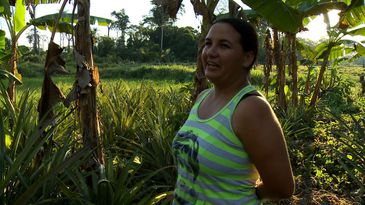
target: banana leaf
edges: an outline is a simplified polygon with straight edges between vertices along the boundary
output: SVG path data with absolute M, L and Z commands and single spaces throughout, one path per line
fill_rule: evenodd
M 8 0 L 0 0 L 0 16 L 11 16 L 10 5 Z
M 6 70 L 0 69 L 0 79 L 4 78 L 9 79 L 11 79 L 15 81 L 16 83 L 21 84 L 22 84 L 22 83 L 21 79 L 20 79 L 13 74 Z
M 0 50 L 4 50 L 5 48 L 5 31 L 4 30 L 0 30 Z
M 293 33 L 297 33 L 303 27 L 302 22 L 302 14 L 298 11 L 284 3 L 283 1 L 279 0 L 268 1 L 262 0 L 242 0 L 242 2 L 249 6 L 259 14 L 269 21 L 272 25 L 282 31 Z
M 14 21 L 15 31 L 18 32 L 26 25 L 25 17 L 26 13 L 26 8 L 23 2 L 24 1 L 16 1 L 15 8 Z
M 29 1 L 35 4 L 46 4 L 59 3 L 62 1 L 60 0 L 26 0 Z
M 279 0 L 268 1 L 262 0 L 240 0 L 250 7 L 272 24 L 272 27 L 276 27 L 281 31 L 292 33 L 297 33 L 309 22 L 309 18 L 323 13 L 327 13 L 329 10 L 336 9 L 341 10 L 343 13 L 340 23 L 353 27 L 365 23 L 365 13 L 364 0 L 343 1 L 329 2 L 308 1 L 290 0 L 285 1 Z
M 342 25 L 348 27 L 355 27 L 365 23 L 365 11 L 364 0 L 356 1 L 353 0 L 353 2 L 359 2 L 359 4 L 351 6 L 341 15 L 340 21 L 340 25 Z
M 46 30 L 48 28 L 49 30 L 53 30 L 53 27 L 56 19 L 59 14 L 57 13 L 53 13 L 55 14 L 51 14 L 47 15 L 31 20 L 30 23 L 31 24 L 42 30 Z M 76 16 L 73 18 L 71 13 L 63 13 L 61 17 L 58 25 L 56 29 L 56 32 L 60 32 L 65 33 L 72 34 L 72 27 L 71 23 L 72 19 L 73 19 L 73 24 L 76 24 L 77 22 Z M 92 25 L 105 26 L 109 26 L 112 22 L 112 20 L 106 18 L 94 16 L 90 16 L 90 24 Z
M 349 29 L 346 33 L 353 36 L 359 35 L 361 36 L 365 36 L 365 24 L 364 26 L 356 28 L 357 29 Z

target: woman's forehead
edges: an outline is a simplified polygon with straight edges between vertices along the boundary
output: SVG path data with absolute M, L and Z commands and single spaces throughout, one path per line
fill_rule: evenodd
M 240 35 L 230 24 L 226 23 L 215 23 L 217 24 L 213 24 L 209 30 L 208 35 L 207 33 L 206 39 L 217 39 L 215 38 L 221 39 L 219 38 L 225 39 L 236 40 L 240 40 L 241 36 Z

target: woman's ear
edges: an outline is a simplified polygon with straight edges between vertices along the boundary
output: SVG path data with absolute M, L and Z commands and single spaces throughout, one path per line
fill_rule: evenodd
M 244 57 L 243 65 L 241 65 L 245 68 L 247 68 L 252 65 L 255 58 L 254 53 L 253 51 L 247 51 L 249 52 L 244 52 L 244 53 L 243 59 Z

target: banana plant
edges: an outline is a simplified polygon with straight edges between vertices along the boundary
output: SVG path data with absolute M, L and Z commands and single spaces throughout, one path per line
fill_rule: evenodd
M 206 79 L 201 59 L 202 52 L 202 48 L 204 44 L 205 38 L 209 30 L 209 29 L 213 22 L 215 18 L 214 11 L 217 6 L 219 2 L 219 0 L 207 0 L 209 1 L 201 0 L 191 0 L 191 4 L 193 5 L 194 11 L 196 15 L 201 15 L 202 17 L 201 33 L 199 39 L 198 43 L 197 66 L 196 72 L 194 76 L 194 90 L 192 94 L 192 99 L 194 102 L 199 93 L 208 87 L 208 83 Z
M 201 32 L 198 44 L 197 67 L 196 72 L 194 78 L 194 89 L 192 95 L 192 100 L 194 101 L 198 94 L 203 90 L 208 87 L 208 83 L 205 77 L 201 60 L 201 56 L 202 46 L 204 42 L 205 35 L 206 35 L 215 17 L 214 12 L 215 9 L 218 4 L 219 0 L 190 0 L 191 4 L 193 5 L 194 11 L 196 15 L 201 15 L 202 19 Z M 164 0 L 158 0 L 154 2 L 162 6 L 166 10 L 170 17 L 175 18 L 177 13 L 181 7 L 182 0 L 170 0 L 172 1 Z
M 321 84 L 323 80 L 325 71 L 330 61 L 334 62 L 335 64 L 343 58 L 346 57 L 351 57 L 355 56 L 364 55 L 363 50 L 364 52 L 365 48 L 362 43 L 355 40 L 346 39 L 346 35 L 353 35 L 362 34 L 365 32 L 365 28 L 360 28 L 354 29 L 347 31 L 339 30 L 335 28 L 331 28 L 328 33 L 329 33 L 329 40 L 320 44 L 316 48 L 316 60 L 322 60 L 322 64 L 315 86 L 311 99 L 310 104 L 311 107 L 314 107 L 317 101 L 320 92 Z M 354 55 L 348 55 L 352 53 Z M 351 43 L 351 46 L 348 44 Z
M 7 66 L 7 70 L 17 77 L 17 78 L 21 80 L 21 76 L 18 72 L 17 65 L 17 58 L 18 60 L 17 51 L 17 44 L 18 40 L 23 32 L 30 26 L 30 24 L 26 24 L 25 20 L 26 10 L 26 5 L 44 3 L 42 4 L 51 3 L 58 3 L 60 0 L 26 0 L 24 1 L 20 0 L 16 1 L 6 0 L 0 0 L 0 15 L 5 21 L 7 25 L 10 34 L 11 40 L 11 55 Z M 8 90 L 9 98 L 12 103 L 16 103 L 16 92 L 15 81 L 10 78 L 8 86 Z M 15 12 L 12 12 L 12 9 L 15 5 Z
M 43 82 L 42 93 L 38 108 L 40 121 L 48 120 L 52 120 L 54 114 L 52 108 L 56 103 L 63 102 L 67 108 L 74 99 L 77 94 L 75 88 L 68 96 L 68 98 L 66 98 L 60 89 L 56 86 L 51 77 L 52 76 L 58 73 L 68 74 L 68 71 L 64 68 L 65 62 L 60 56 L 63 50 L 62 48 L 51 40 L 47 52 L 47 56 L 45 66 L 45 74 Z M 72 13 L 66 13 L 62 12 L 53 14 L 46 15 L 38 18 L 33 19 L 30 23 L 43 30 L 47 29 L 54 31 L 51 36 L 54 36 L 54 32 L 60 32 L 69 34 L 74 35 L 73 23 L 78 23 L 78 22 Z M 100 17 L 90 16 L 90 24 L 102 26 L 108 26 L 111 24 L 112 20 Z M 75 57 L 79 60 L 83 58 L 81 55 L 75 52 Z M 78 82 L 84 82 L 80 78 Z
M 53 108 L 56 103 L 63 102 L 66 107 L 70 106 L 71 102 L 77 100 L 77 108 L 79 112 L 81 130 L 83 137 L 84 146 L 90 150 L 94 150 L 93 157 L 88 164 L 93 167 L 104 164 L 104 153 L 102 144 L 100 138 L 100 125 L 96 103 L 96 89 L 100 81 L 97 67 L 93 62 L 90 24 L 97 22 L 100 25 L 104 25 L 109 26 L 112 20 L 90 16 L 90 0 L 76 1 L 73 10 L 78 9 L 76 17 L 72 14 L 67 14 L 63 13 L 63 7 L 68 0 L 65 0 L 60 12 L 57 14 L 53 14 L 34 19 L 31 23 L 42 28 L 52 28 L 53 31 L 47 54 L 45 66 L 45 73 L 42 90 L 42 95 L 39 104 L 39 120 L 46 122 L 53 119 Z M 53 38 L 56 31 L 60 31 L 69 33 L 75 36 L 75 48 L 74 55 L 77 67 L 76 76 L 77 81 L 75 83 L 69 94 L 65 97 L 59 88 L 52 81 L 51 75 L 59 71 L 63 72 L 65 63 L 60 57 L 63 49 L 53 42 Z M 75 31 L 72 24 L 76 22 Z
M 333 9 L 337 9 L 341 11 L 340 15 L 341 15 L 339 27 L 342 28 L 350 28 L 365 22 L 364 0 L 334 1 L 323 1 L 311 0 L 307 1 L 289 0 L 285 1 L 279 0 L 270 1 L 260 0 L 234 0 L 239 3 L 244 3 L 250 7 L 269 22 L 273 28 L 286 33 L 289 40 L 289 47 L 290 65 L 293 76 L 293 83 L 292 87 L 293 91 L 292 101 L 295 105 L 297 101 L 297 62 L 295 57 L 296 47 L 296 34 L 305 28 L 305 27 L 313 17 L 320 14 L 324 14 Z M 277 64 L 279 71 L 282 71 L 277 75 L 282 77 L 278 80 L 279 84 L 279 106 L 285 109 L 285 101 L 281 100 L 280 99 L 285 99 L 285 94 L 284 90 L 285 82 L 285 72 L 283 75 L 285 65 Z M 276 62 L 283 62 L 282 55 L 276 55 Z M 280 52 L 278 48 L 276 52 Z
M 352 36 L 365 34 L 365 27 L 361 27 L 341 34 L 335 34 L 339 35 L 337 40 L 333 39 L 333 46 L 331 47 L 331 51 L 328 57 L 328 61 L 333 62 L 333 66 L 335 66 L 340 62 L 344 60 L 350 60 L 364 55 L 365 48 L 363 43 L 355 40 L 350 40 L 346 38 L 346 35 L 352 35 Z M 298 49 L 300 53 L 303 58 L 303 65 L 306 65 L 308 67 L 306 80 L 305 87 L 300 100 L 300 104 L 303 105 L 305 104 L 305 98 L 310 97 L 312 91 L 313 93 L 315 89 L 311 91 L 310 87 L 315 87 L 310 85 L 313 77 L 312 72 L 315 67 L 315 65 L 322 61 L 322 66 L 325 55 L 324 54 L 328 48 L 329 41 L 325 41 L 313 47 L 313 48 L 303 42 L 298 42 Z M 322 69 L 322 76 L 324 72 Z M 319 85 L 316 86 L 319 87 Z
M 95 167 L 95 165 L 104 165 L 105 161 L 104 150 L 100 134 L 100 127 L 99 116 L 96 105 L 97 105 L 97 86 L 100 84 L 98 68 L 95 64 L 93 59 L 90 23 L 90 0 L 79 0 L 77 3 L 77 19 L 79 19 L 76 26 L 75 35 L 75 55 L 79 57 L 76 60 L 77 71 L 76 72 L 77 82 L 75 83 L 74 90 L 78 90 L 77 97 L 81 131 L 83 138 L 84 146 L 93 151 L 93 162 L 90 162 L 91 166 Z

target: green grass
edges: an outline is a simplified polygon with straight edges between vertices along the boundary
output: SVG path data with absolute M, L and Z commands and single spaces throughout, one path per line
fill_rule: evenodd
M 192 82 L 192 78 L 194 70 L 194 65 L 190 64 L 165 64 L 157 65 L 128 63 L 130 64 L 102 64 L 98 65 L 100 75 L 101 85 L 99 86 L 101 89 L 114 86 L 120 84 L 128 84 L 128 87 L 136 88 L 142 85 L 147 85 L 160 90 L 167 88 L 178 89 Z M 29 90 L 39 98 L 43 80 L 43 66 L 38 64 L 26 62 L 19 65 L 21 71 L 22 69 L 23 79 L 23 84 L 17 87 L 18 93 L 18 97 L 25 91 Z M 63 92 L 66 95 L 72 86 L 75 80 L 75 69 L 73 65 L 66 64 L 66 69 L 70 71 L 70 74 L 64 75 L 56 75 L 51 77 L 53 81 Z
M 50 129 L 53 139 L 59 145 L 53 147 L 42 166 L 36 167 L 32 163 L 33 158 L 43 142 L 38 140 L 30 156 L 26 155 L 21 148 L 32 149 L 28 141 L 37 138 L 37 116 L 36 107 L 39 100 L 43 78 L 40 74 L 33 76 L 23 75 L 23 85 L 18 86 L 18 102 L 14 110 L 1 104 L 2 124 L 0 124 L 0 136 L 10 136 L 18 148 L 7 149 L 6 153 L 14 162 L 21 156 L 25 164 L 6 164 L 5 172 L 12 177 L 0 184 L 13 188 L 14 192 L 7 192 L 4 200 L 10 205 L 15 198 L 31 196 L 31 203 L 49 200 L 55 202 L 73 204 L 95 204 L 99 199 L 112 200 L 117 204 L 123 201 L 146 204 L 145 200 L 156 200 L 156 196 L 163 194 L 171 194 L 176 176 L 171 147 L 172 138 L 187 117 L 190 103 L 187 87 L 191 86 L 192 65 L 159 65 L 137 64 L 109 65 L 103 64 L 99 66 L 102 84 L 98 87 L 98 107 L 102 124 L 102 133 L 108 164 L 105 168 L 105 187 L 112 187 L 113 194 L 101 196 L 97 189 L 87 186 L 87 177 L 92 176 L 95 184 L 98 184 L 96 173 L 76 168 L 86 160 L 83 156 L 73 164 L 62 166 L 63 160 L 75 153 L 82 146 L 76 112 L 58 121 L 56 126 Z M 323 194 L 325 190 L 334 197 L 348 196 L 347 204 L 360 200 L 358 194 L 364 189 L 359 182 L 362 178 L 363 166 L 360 166 L 364 150 L 363 132 L 364 128 L 363 116 L 365 116 L 365 97 L 360 95 L 358 76 L 365 73 L 362 67 L 339 67 L 331 86 L 331 70 L 326 73 L 326 90 L 322 94 L 316 109 L 309 109 L 305 106 L 297 107 L 289 106 L 288 110 L 275 110 L 283 127 L 287 142 L 297 185 L 296 197 L 289 201 L 294 204 L 306 204 L 307 193 L 312 193 L 312 201 L 323 201 L 328 195 Z M 66 95 L 74 82 L 74 74 L 60 76 L 54 76 L 53 80 Z M 260 89 L 262 85 L 262 67 L 260 66 L 252 71 L 251 79 L 253 84 Z M 303 86 L 306 74 L 306 67 L 299 67 L 299 86 Z M 70 111 L 62 105 L 55 107 L 60 119 Z M 269 94 L 270 103 L 275 107 L 275 92 L 272 84 Z M 14 121 L 17 125 L 16 129 L 9 128 Z M 31 191 L 33 184 L 40 188 Z M 47 180 L 42 180 L 42 174 L 48 176 Z M 36 69 L 42 69 L 42 66 L 32 65 Z M 334 152 L 333 148 L 344 153 L 340 154 Z M 316 79 L 312 78 L 311 84 L 314 85 Z M 351 148 L 355 145 L 358 147 L 355 151 Z M 314 76 L 319 69 L 314 69 Z M 20 172 L 13 171 L 18 167 Z M 27 96 L 27 90 L 32 91 Z M 290 204 L 286 201 L 280 204 Z M 52 136 L 47 135 L 47 140 Z M 176 76 L 181 77 L 177 81 Z

